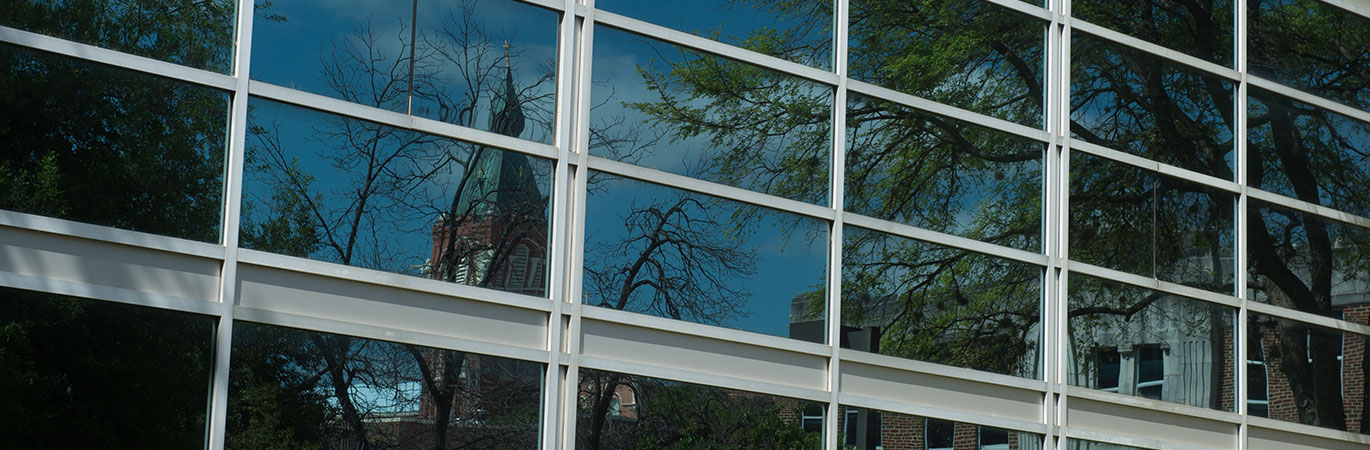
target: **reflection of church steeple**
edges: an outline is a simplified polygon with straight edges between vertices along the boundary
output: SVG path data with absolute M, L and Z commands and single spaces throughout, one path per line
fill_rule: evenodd
M 539 189 L 530 158 L 517 152 L 482 146 L 476 148 L 459 193 L 452 200 L 451 209 L 433 226 L 433 249 L 427 276 L 448 281 L 540 296 L 544 295 L 547 248 L 546 200 Z M 506 42 L 504 80 L 496 85 L 490 103 L 489 131 L 516 138 L 524 131 L 527 120 L 514 81 Z
M 486 148 L 479 150 L 479 158 L 470 169 L 476 171 L 469 177 L 457 203 L 456 214 L 488 215 L 497 211 L 530 213 L 542 211 L 523 211 L 534 205 L 541 205 L 541 194 L 537 189 L 527 157 L 518 153 Z M 501 89 L 497 89 L 490 103 L 491 109 L 489 131 L 512 137 L 519 137 L 524 129 L 526 120 L 513 80 L 506 41 L 504 45 L 506 71 Z
M 502 92 L 497 92 L 491 102 L 490 131 L 513 137 L 518 137 L 524 129 L 525 123 L 525 118 L 512 77 L 512 71 L 508 53 L 509 44 L 506 40 L 504 44 L 506 72 Z

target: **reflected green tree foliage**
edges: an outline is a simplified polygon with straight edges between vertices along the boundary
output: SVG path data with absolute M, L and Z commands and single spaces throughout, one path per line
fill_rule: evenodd
M 1370 108 L 1370 39 L 1370 19 L 1326 3 L 1310 0 L 1248 0 L 1247 5 L 1249 69 L 1251 73 L 1363 110 Z
M 1249 129 L 1248 183 L 1254 186 L 1317 205 L 1328 206 L 1364 216 L 1368 211 L 1364 203 L 1370 196 L 1367 124 L 1255 88 L 1248 97 Z M 1314 214 L 1253 203 L 1247 213 L 1248 271 L 1254 299 L 1323 316 L 1337 317 L 1344 312 L 1348 320 L 1366 321 L 1353 313 L 1365 305 L 1344 300 L 1363 291 L 1369 273 L 1370 245 L 1364 229 L 1324 219 Z M 1370 109 L 1370 33 L 1369 20 L 1325 4 L 1303 1 L 1249 1 L 1250 71 L 1360 109 Z M 1289 379 L 1298 409 L 1283 419 L 1351 431 L 1370 432 L 1370 427 L 1352 428 L 1339 386 L 1341 370 L 1323 370 L 1334 366 L 1344 347 L 1331 340 L 1297 339 L 1292 322 L 1280 322 L 1281 369 Z
M 1250 153 L 1245 167 L 1235 167 L 1235 83 L 1078 32 L 1072 36 L 1070 133 L 1079 141 L 1123 151 L 1221 179 L 1234 180 L 1240 170 L 1253 187 L 1364 216 L 1367 208 L 1366 124 L 1256 88 L 1248 96 Z M 1254 206 L 1248 209 L 1249 268 L 1235 268 L 1235 194 L 1075 152 L 1070 163 L 1071 258 L 1092 264 L 1223 293 L 1235 293 L 1235 270 L 1250 270 L 1254 297 L 1310 313 L 1335 317 L 1348 306 L 1333 298 L 1365 278 L 1363 247 L 1351 234 L 1310 213 Z M 847 210 L 1012 247 L 1035 249 L 1041 232 L 1040 150 L 945 118 L 854 95 L 848 106 Z M 1041 124 L 1043 26 L 1028 17 L 979 2 L 867 2 L 852 5 L 851 77 L 1023 124 Z M 959 362 L 926 346 L 904 346 L 912 335 L 949 346 L 983 345 L 986 325 L 969 329 L 923 327 L 940 322 L 976 322 L 977 305 L 995 305 L 994 317 L 1010 317 L 1021 303 L 1001 300 L 1015 297 L 988 285 L 1018 278 L 982 262 L 979 269 L 966 269 L 964 259 L 922 250 L 910 241 L 905 252 L 878 242 L 890 239 L 879 233 L 857 232 L 844 237 L 844 314 L 864 318 L 853 329 L 883 321 L 879 338 L 862 345 L 903 356 L 997 370 L 1018 365 L 1025 357 L 1022 333 L 1009 333 L 998 361 Z M 1316 1 L 1248 1 L 1252 73 L 1363 109 L 1369 32 L 1359 16 Z M 773 126 L 738 127 L 679 112 L 686 102 L 712 105 L 712 118 L 743 112 L 758 118 L 752 103 L 729 104 L 740 98 L 770 98 L 793 123 L 821 115 L 814 103 L 775 84 L 760 86 L 775 94 L 760 94 L 746 71 L 720 69 L 743 64 L 693 52 L 676 63 L 639 65 L 642 78 L 660 99 L 630 105 L 670 139 L 700 138 L 720 143 L 742 142 L 753 134 L 777 135 Z M 1220 64 L 1230 63 L 1234 4 L 1230 1 L 1081 2 L 1079 17 Z M 1310 387 L 1340 385 L 1338 371 L 1289 372 L 1297 412 L 1284 419 L 1345 430 L 1347 417 L 1338 394 Z M 1105 302 L 1103 292 L 1079 294 L 1091 301 L 1071 306 L 1072 314 L 1129 317 L 1162 304 L 1122 295 Z M 696 165 L 765 174 L 734 162 L 747 160 L 750 147 L 716 145 L 719 150 Z M 1331 348 L 1281 352 L 1288 367 L 1336 357 Z M 824 140 L 797 140 L 769 156 L 780 161 L 812 154 Z M 763 191 L 790 198 L 823 195 L 812 187 L 771 183 Z M 897 325 L 900 311 L 931 316 Z M 1007 329 L 1029 330 L 1038 325 L 1033 315 Z M 987 286 L 964 286 L 971 273 Z M 1221 326 L 1200 326 L 1215 333 L 1231 333 Z
M 1040 372 L 1036 361 L 1040 352 L 1041 268 L 979 254 L 852 227 L 846 231 L 843 255 L 842 319 L 846 336 L 844 345 L 855 349 L 1017 376 L 1034 377 Z
M 853 95 L 847 106 L 847 210 L 1033 251 L 1040 247 L 1042 144 L 868 97 Z M 843 305 L 848 333 L 845 344 L 883 353 L 1016 374 L 1030 374 L 1036 367 L 1023 368 L 1023 359 L 1034 350 L 1040 296 L 1039 271 L 951 252 L 920 252 L 880 233 L 853 232 L 844 237 Z M 966 2 L 864 3 L 853 6 L 853 77 L 1033 125 L 1041 124 L 1043 24 L 993 5 Z M 826 116 L 825 105 L 789 91 L 783 83 L 754 84 L 755 78 L 745 64 L 697 52 L 657 50 L 665 62 L 639 65 L 640 76 L 659 99 L 628 104 L 646 123 L 666 133 L 669 139 L 707 141 L 716 151 L 691 164 L 734 175 L 784 181 L 757 187 L 734 183 L 786 198 L 824 198 L 827 191 L 808 168 L 777 172 L 743 164 L 760 146 L 733 146 L 753 135 L 787 138 L 785 146 L 768 149 L 768 160 L 785 161 L 826 152 L 830 136 L 802 135 L 777 124 L 802 123 Z M 708 117 L 766 117 L 765 126 L 737 127 L 734 123 L 675 113 L 681 103 L 709 104 Z M 803 304 L 792 322 L 823 317 L 821 291 L 795 300 Z M 1001 340 L 1005 348 L 976 355 L 959 353 L 955 349 L 986 348 L 980 339 Z M 988 19 L 971 34 L 957 28 Z M 756 104 L 781 113 L 777 116 L 758 113 Z M 936 71 L 900 69 L 919 65 L 934 67 Z M 996 288 L 991 280 L 1017 280 Z M 998 302 L 1003 294 L 1015 301 Z M 713 174 L 705 179 L 728 179 Z
M 765 68 L 715 56 L 641 36 L 602 27 L 596 30 L 597 40 L 626 47 L 628 56 L 641 61 L 635 77 L 610 77 L 595 94 L 596 100 L 609 107 L 592 110 L 591 153 L 707 180 L 822 205 L 828 201 L 828 177 L 831 155 L 832 90 L 816 83 Z M 617 62 L 610 58 L 611 46 L 605 45 L 606 51 L 596 59 L 607 65 Z M 625 99 L 613 97 L 619 91 L 643 91 L 647 93 Z M 663 154 L 661 148 L 682 149 L 681 154 Z M 612 66 L 596 69 L 596 77 L 603 71 L 612 70 Z M 611 114 L 619 107 L 622 115 Z
M 1235 10 L 1233 0 L 1192 1 L 1172 0 L 1152 0 L 1142 1 L 1120 0 L 1082 0 L 1071 3 L 1072 16 L 1099 25 L 1215 63 L 1228 66 L 1232 66 L 1234 49 L 1234 16 Z
M 200 241 L 219 241 L 228 96 L 219 91 L 3 44 L 0 48 L 0 161 L 0 208 L 9 210 Z M 192 448 L 204 445 L 213 319 L 54 295 L 7 290 L 0 292 L 0 410 L 0 441 L 32 448 Z M 228 71 L 234 2 L 65 2 L 18 1 L 0 5 L 0 24 L 204 69 Z
M 227 73 L 232 69 L 233 41 L 238 3 L 234 0 L 15 0 L 0 7 L 0 24 L 28 31 L 215 72 Z
M 1 441 L 32 449 L 104 448 L 115 449 L 196 448 L 203 445 L 209 392 L 210 349 L 214 319 L 115 303 L 3 288 L 0 292 L 0 399 Z
M 582 369 L 579 375 L 582 399 L 577 418 L 576 447 L 590 449 L 701 449 L 724 448 L 749 449 L 817 449 L 822 447 L 820 430 L 805 427 L 804 416 L 808 415 L 821 424 L 823 405 L 805 401 L 715 387 L 696 385 L 659 379 Z
M 1044 108 L 1043 77 L 1045 23 L 989 3 L 963 0 L 939 1 L 860 0 L 852 2 L 850 14 L 849 77 L 995 117 L 1035 127 L 1041 127 Z
M 228 98 L 224 93 L 133 72 L 0 45 L 0 84 L 6 87 L 0 97 L 0 112 L 7 118 L 0 128 L 0 208 L 214 243 L 219 237 Z

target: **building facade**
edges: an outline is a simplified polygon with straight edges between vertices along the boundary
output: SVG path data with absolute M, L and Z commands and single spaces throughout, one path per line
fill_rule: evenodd
M 1174 448 L 1370 448 L 1365 426 L 1370 298 L 1370 6 L 1358 0 L 1058 0 L 641 2 L 628 0 L 19 1 L 0 6 L 0 302 L 0 406 L 0 442 L 28 448 L 570 448 L 1057 449 Z

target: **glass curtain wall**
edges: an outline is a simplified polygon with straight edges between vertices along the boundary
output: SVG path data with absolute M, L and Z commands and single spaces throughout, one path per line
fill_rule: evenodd
M 93 2 L 16 0 L 0 6 L 0 389 L 0 440 L 32 448 L 606 449 L 635 448 L 976 449 L 1363 447 L 1369 445 L 1370 235 L 1370 7 L 1351 0 L 901 0 L 656 2 L 636 0 L 198 0 Z

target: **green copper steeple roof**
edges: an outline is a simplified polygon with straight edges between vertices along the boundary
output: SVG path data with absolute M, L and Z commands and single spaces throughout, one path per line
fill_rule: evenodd
M 470 215 L 483 216 L 495 213 L 540 214 L 544 208 L 542 198 L 527 157 L 520 153 L 481 146 L 473 165 L 467 169 L 472 171 L 460 193 L 454 213 L 458 215 Z M 526 119 L 512 77 L 512 71 L 506 61 L 506 74 L 501 87 L 492 98 L 489 131 L 512 137 L 519 137 L 525 127 Z

